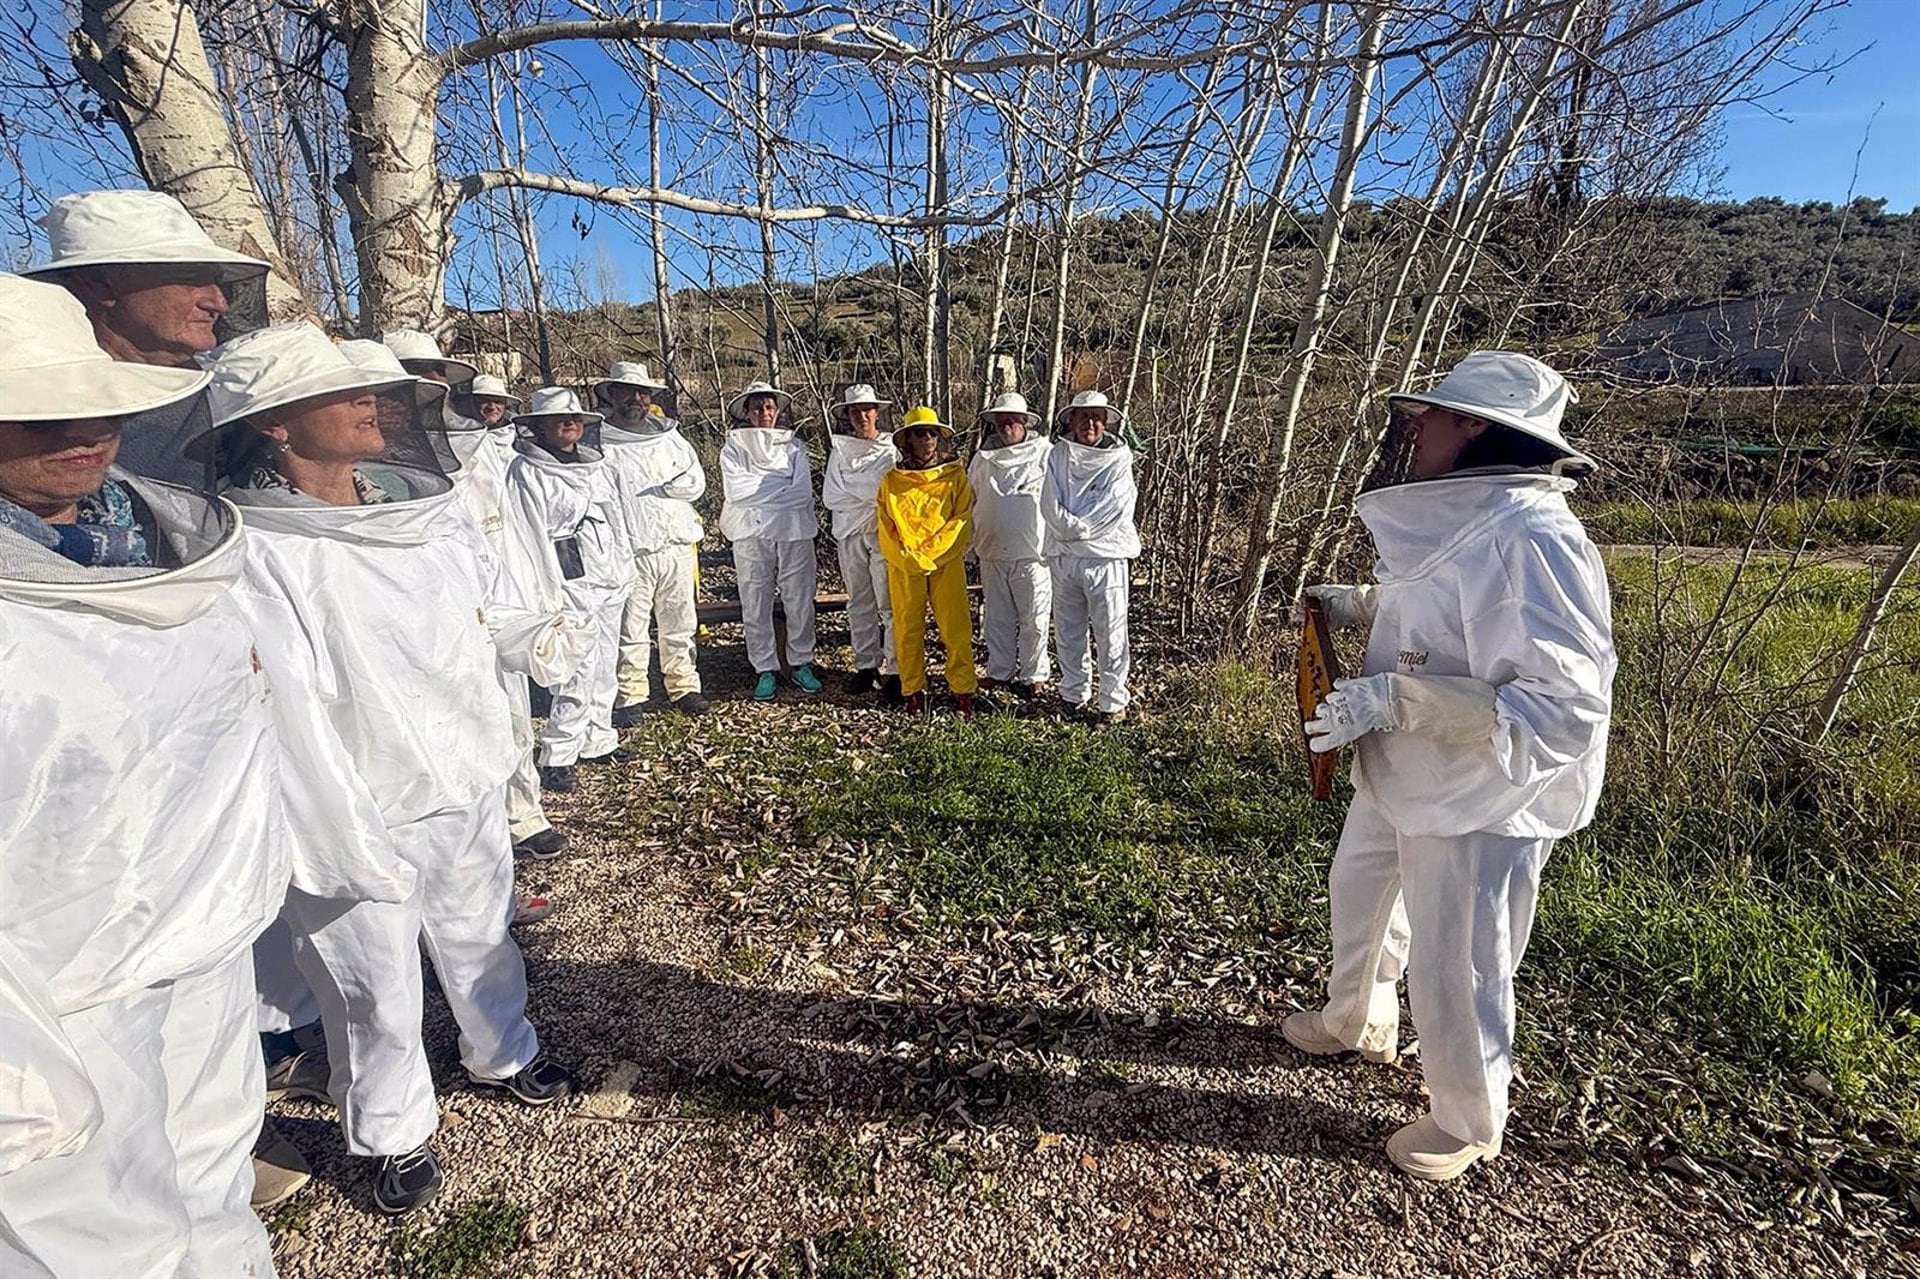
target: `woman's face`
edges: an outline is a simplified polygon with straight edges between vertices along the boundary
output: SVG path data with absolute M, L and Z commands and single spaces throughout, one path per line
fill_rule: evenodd
M 992 414 L 992 421 L 995 433 L 1007 444 L 1018 444 L 1023 442 L 1027 435 L 1027 421 L 1024 415 L 1015 413 Z
M 864 440 L 874 440 L 878 434 L 879 410 L 877 405 L 866 404 L 850 406 L 846 411 L 846 417 L 852 436 Z
M 1486 430 L 1486 424 L 1476 419 L 1436 406 L 1427 406 L 1415 420 L 1415 437 L 1411 467 L 1414 479 L 1432 479 L 1451 473 L 1456 467 L 1459 456 L 1468 443 Z
M 0 423 L 0 495 L 42 518 L 59 523 L 69 519 L 77 501 L 99 491 L 120 446 L 121 422 L 113 419 L 89 419 L 63 422 Z
M 380 456 L 387 446 L 380 419 L 381 398 L 371 391 L 356 391 L 304 401 L 278 412 L 278 421 L 264 429 L 265 434 L 286 444 L 288 452 L 308 461 L 350 465 Z
M 563 452 L 573 450 L 583 437 L 585 426 L 583 415 L 564 415 L 543 420 L 542 435 L 544 443 Z
M 779 413 L 778 401 L 776 397 L 762 394 L 752 397 L 747 403 L 745 409 L 745 419 L 751 427 L 770 429 L 777 425 Z
M 905 432 L 903 451 L 907 463 L 913 467 L 925 467 L 936 459 L 939 447 L 940 435 L 936 429 L 928 427 L 917 427 Z
M 1074 440 L 1083 445 L 1097 445 L 1104 436 L 1106 429 L 1106 414 L 1104 409 L 1083 407 L 1071 410 L 1069 425 L 1070 432 Z

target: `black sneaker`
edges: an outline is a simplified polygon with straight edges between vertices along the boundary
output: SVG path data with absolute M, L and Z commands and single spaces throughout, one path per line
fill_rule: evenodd
M 616 747 L 615 749 L 600 755 L 589 757 L 581 757 L 578 763 L 592 765 L 615 764 L 630 762 L 640 757 L 638 752 L 624 747 Z
M 562 766 L 543 766 L 539 768 L 541 790 L 559 793 L 571 793 L 579 790 L 576 765 L 564 765 Z
M 376 1157 L 373 1196 L 375 1207 L 386 1216 L 399 1216 L 409 1213 L 431 1202 L 443 1187 L 445 1178 L 439 1162 L 429 1144 L 423 1144 L 415 1150 L 402 1155 Z
M 879 672 L 875 669 L 859 669 L 851 676 L 846 686 L 846 692 L 850 695 L 862 695 L 873 691 L 880 683 Z
M 900 679 L 897 673 L 883 676 L 880 682 L 880 690 L 883 701 L 887 706 L 897 708 L 903 705 L 905 701 Z
M 678 713 L 689 716 L 697 716 L 705 713 L 710 705 L 699 692 L 691 692 L 671 700 L 670 708 Z
M 612 728 L 625 729 L 638 726 L 644 718 L 646 711 L 645 705 L 640 702 L 626 706 L 618 706 L 613 709 L 611 717 Z
M 469 1072 L 469 1079 L 477 1087 L 506 1090 L 527 1105 L 542 1106 L 565 1097 L 573 1091 L 574 1074 L 565 1067 L 541 1054 L 520 1071 L 504 1080 L 485 1079 Z
M 570 840 L 551 826 L 512 844 L 516 856 L 525 856 L 535 860 L 549 860 L 559 857 L 570 848 Z
M 265 1066 L 267 1100 L 279 1100 L 287 1098 L 304 1098 L 332 1105 L 328 1089 L 331 1069 L 324 1039 L 316 1044 L 268 1061 Z

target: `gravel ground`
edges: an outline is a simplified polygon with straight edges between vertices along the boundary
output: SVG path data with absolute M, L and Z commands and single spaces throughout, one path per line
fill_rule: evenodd
M 1446 1187 L 1411 1185 L 1386 1162 L 1380 1143 L 1422 1109 L 1417 1067 L 1321 1063 L 1286 1048 L 1276 1021 L 1312 994 L 1305 983 L 1174 1017 L 1143 1006 L 1091 964 L 1046 964 L 1043 946 L 990 929 L 959 937 L 823 905 L 825 848 L 770 869 L 743 869 L 735 853 L 759 840 L 791 844 L 788 813 L 753 790 L 750 767 L 716 767 L 706 738 L 749 721 L 767 736 L 829 720 L 858 744 L 885 734 L 880 714 L 833 704 L 756 706 L 745 699 L 737 628 L 720 628 L 702 661 L 718 705 L 679 757 L 619 770 L 583 770 L 584 790 L 548 809 L 577 845 L 563 860 L 522 867 L 523 886 L 555 897 L 556 915 L 521 934 L 543 1046 L 579 1071 L 588 1096 L 544 1112 L 477 1095 L 463 1084 L 450 1018 L 430 997 L 427 1041 L 443 1091 L 437 1147 L 449 1172 L 446 1192 L 405 1227 L 418 1238 L 492 1195 L 528 1210 L 517 1250 L 470 1273 L 524 1276 L 969 1276 L 1920 1275 L 1889 1235 L 1775 1223 L 1674 1176 L 1635 1177 L 1579 1156 L 1577 1136 L 1528 1123 L 1525 1090 L 1507 1156 Z M 275 1108 L 280 1127 L 315 1163 L 315 1185 L 273 1218 L 280 1273 L 295 1279 L 387 1273 L 397 1228 L 372 1212 L 365 1169 L 344 1153 L 328 1110 L 298 1101 Z M 895 1250 L 896 1269 L 857 1265 L 836 1243 L 861 1226 Z M 845 641 L 831 619 L 822 641 Z

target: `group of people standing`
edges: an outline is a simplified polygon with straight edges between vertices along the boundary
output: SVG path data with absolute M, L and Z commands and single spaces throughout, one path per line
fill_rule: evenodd
M 335 1105 L 348 1150 L 368 1161 L 374 1206 L 398 1216 L 440 1189 L 435 1088 L 423 1042 L 424 949 L 456 1022 L 467 1081 L 533 1107 L 568 1096 L 574 1076 L 540 1049 L 517 943 L 513 858 L 563 852 L 541 794 L 577 787 L 579 766 L 620 759 L 619 731 L 645 712 L 656 653 L 669 707 L 705 710 L 694 640 L 704 470 L 644 365 L 618 363 L 582 398 L 559 386 L 520 397 L 416 331 L 340 343 L 303 321 L 216 340 L 230 290 L 265 276 L 266 263 L 217 246 L 170 196 L 105 190 L 60 198 L 45 217 L 53 258 L 26 276 L 0 275 L 0 1044 L 0 1275 L 271 1275 L 272 1253 L 254 1206 L 297 1189 L 300 1159 L 263 1119 L 269 1096 L 306 1095 Z M 1559 432 L 1569 385 L 1529 356 L 1480 351 L 1427 393 L 1399 395 L 1380 461 L 1357 503 L 1381 556 L 1377 585 L 1314 588 L 1337 622 L 1371 628 L 1365 674 L 1343 683 L 1306 727 L 1314 751 L 1356 747 L 1355 800 L 1332 869 L 1334 964 L 1325 1007 L 1288 1018 L 1283 1033 L 1302 1052 L 1390 1061 L 1398 1051 L 1398 980 L 1407 974 L 1434 1110 L 1387 1143 L 1392 1161 L 1415 1177 L 1448 1178 L 1501 1151 L 1513 1048 L 1513 983 L 1552 842 L 1590 822 L 1602 780 L 1614 658 L 1604 567 L 1565 503 L 1569 473 L 1591 465 Z M 834 405 L 822 493 L 847 589 L 854 691 L 925 707 L 927 612 L 941 636 L 955 707 L 972 715 L 978 690 L 965 559 L 979 562 L 989 683 L 1031 700 L 1048 682 L 1051 627 L 1062 703 L 1114 723 L 1129 707 L 1128 590 L 1136 491 L 1120 414 L 1095 391 L 1076 395 L 1045 432 L 1017 393 L 986 405 L 970 462 L 955 456 L 956 429 L 922 406 L 885 430 L 888 401 L 856 384 Z M 728 401 L 718 528 L 731 545 L 756 699 L 776 698 L 781 675 L 814 694 L 817 495 L 788 394 L 756 382 Z M 532 685 L 552 693 L 536 736 Z

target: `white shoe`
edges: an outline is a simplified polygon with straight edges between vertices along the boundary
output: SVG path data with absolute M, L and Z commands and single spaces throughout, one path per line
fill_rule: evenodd
M 1397 1058 L 1397 1049 L 1373 1050 L 1355 1050 L 1326 1030 L 1321 1011 L 1303 1011 L 1294 1013 L 1285 1018 L 1281 1027 L 1284 1038 L 1297 1049 L 1313 1055 L 1335 1055 L 1358 1051 L 1362 1059 L 1379 1064 L 1392 1064 Z
M 1386 1151 L 1394 1164 L 1412 1178 L 1428 1181 L 1447 1181 L 1458 1177 L 1478 1161 L 1495 1159 L 1502 1152 L 1499 1138 L 1490 1143 L 1472 1143 L 1450 1136 L 1429 1114 L 1398 1130 L 1386 1143 Z

